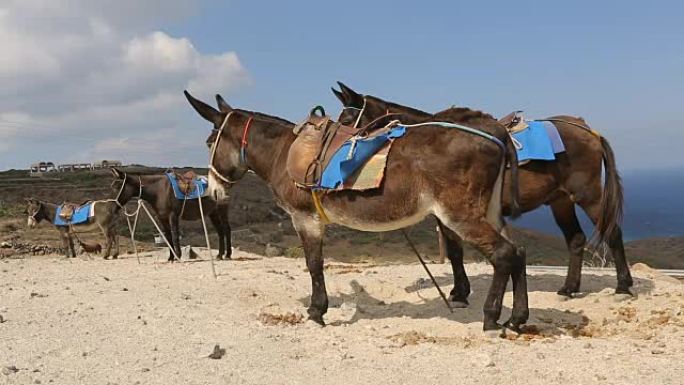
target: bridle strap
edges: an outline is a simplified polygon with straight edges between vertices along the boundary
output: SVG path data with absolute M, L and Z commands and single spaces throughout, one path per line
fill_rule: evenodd
M 249 129 L 253 120 L 253 116 L 250 116 L 247 122 L 244 127 L 241 142 L 241 146 L 240 150 L 241 160 L 243 164 L 246 164 L 246 150 L 248 143 L 247 138 L 248 140 L 248 137 Z
M 363 100 L 363 104 L 361 109 L 354 124 L 353 128 L 357 128 L 363 115 L 364 114 L 367 102 L 367 100 L 364 96 Z

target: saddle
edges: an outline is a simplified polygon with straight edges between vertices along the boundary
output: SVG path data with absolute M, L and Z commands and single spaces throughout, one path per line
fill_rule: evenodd
M 498 120 L 503 126 L 505 126 L 509 133 L 513 133 L 521 131 L 528 127 L 527 123 L 525 121 L 522 112 L 524 111 L 514 111 L 505 116 Z
M 191 170 L 181 174 L 176 172 L 172 170 L 173 174 L 176 179 L 179 188 L 183 194 L 187 195 L 195 191 L 196 187 L 197 189 L 196 182 L 197 176 L 195 172 Z
M 60 210 L 59 216 L 65 221 L 71 221 L 72 218 L 75 212 L 80 206 L 80 205 L 74 203 L 70 203 L 64 202 Z
M 369 130 L 365 128 L 355 128 L 332 121 L 330 117 L 325 115 L 323 107 L 317 106 L 310 113 L 307 119 L 292 130 L 297 137 L 289 149 L 286 167 L 289 174 L 300 188 L 313 188 L 319 186 L 321 175 L 332 157 L 343 144 L 354 137 L 367 135 Z

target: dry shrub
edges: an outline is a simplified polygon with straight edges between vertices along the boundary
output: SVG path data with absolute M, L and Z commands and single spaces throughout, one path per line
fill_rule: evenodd
M 304 322 L 304 315 L 297 313 L 289 312 L 277 314 L 263 312 L 258 316 L 258 320 L 263 324 L 268 326 L 287 325 L 295 325 Z
M 427 343 L 449 345 L 457 344 L 463 347 L 470 347 L 473 341 L 466 337 L 440 337 L 430 336 L 418 331 L 410 330 L 412 331 L 398 333 L 394 335 L 386 337 L 388 339 L 398 344 L 402 347 L 408 345 L 414 346 L 423 343 Z

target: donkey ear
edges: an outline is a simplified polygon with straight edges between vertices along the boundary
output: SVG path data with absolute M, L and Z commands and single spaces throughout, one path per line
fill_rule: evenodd
M 184 93 L 187 99 L 192 106 L 198 113 L 201 116 L 206 120 L 217 125 L 220 120 L 221 113 L 212 107 L 201 101 L 196 99 L 185 89 Z
M 341 92 L 331 87 L 331 89 L 333 93 L 344 106 L 346 106 L 346 102 L 347 102 L 345 95 Z
M 111 171 L 113 175 L 116 179 L 124 179 L 125 175 L 124 173 L 116 168 L 111 168 Z
M 215 94 L 216 101 L 220 111 L 224 113 L 228 113 L 232 111 L 233 109 L 225 100 L 220 94 Z
M 363 95 L 357 93 L 349 87 L 338 80 L 338 84 L 342 93 L 346 98 L 346 102 L 345 106 L 352 107 L 362 108 L 363 102 Z

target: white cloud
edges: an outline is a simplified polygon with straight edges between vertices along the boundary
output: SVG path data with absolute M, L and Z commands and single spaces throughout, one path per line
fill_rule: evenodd
M 235 52 L 228 51 L 215 54 L 204 54 L 198 51 L 188 38 L 172 36 L 158 29 L 166 22 L 177 20 L 194 11 L 194 1 L 182 0 L 11 0 L 7 2 L 0 1 L 0 35 L 3 41 L 0 63 L 0 168 L 19 167 L 47 157 L 57 162 L 64 160 L 92 160 L 103 157 L 121 158 L 126 162 L 157 164 L 174 163 L 166 154 L 182 154 L 190 145 L 201 150 L 206 132 L 189 126 L 198 126 L 202 123 L 193 115 L 182 94 L 186 88 L 203 95 L 232 91 L 249 84 L 249 76 Z M 203 164 L 207 154 L 196 150 L 183 163 Z

